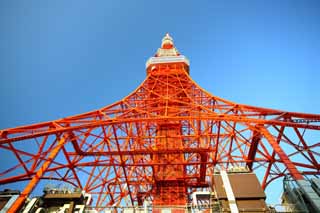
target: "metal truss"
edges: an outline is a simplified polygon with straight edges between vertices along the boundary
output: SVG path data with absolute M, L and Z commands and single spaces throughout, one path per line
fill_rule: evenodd
M 3 168 L 7 161 L 6 169 L 0 171 L 0 185 L 23 181 L 25 187 L 18 200 L 10 211 L 13 212 L 22 206 L 26 198 L 42 180 L 53 180 L 62 181 L 94 195 L 94 206 L 101 209 L 108 206 L 133 205 L 140 205 L 143 199 L 155 199 L 156 190 L 166 189 L 164 185 L 170 186 L 170 181 L 174 181 L 175 193 L 186 194 L 210 185 L 211 177 L 216 170 L 242 166 L 261 174 L 261 183 L 264 189 L 275 179 L 288 175 L 297 180 L 304 179 L 306 175 L 320 175 L 319 157 L 320 147 L 320 115 L 288 112 L 239 104 L 211 95 L 199 86 L 191 79 L 185 66 L 179 63 L 164 63 L 149 72 L 143 83 L 132 93 L 118 102 L 94 111 L 53 121 L 7 129 L 0 131 L 0 150 Z M 165 200 L 157 200 L 159 205 Z M 181 198 L 181 203 L 186 199 Z

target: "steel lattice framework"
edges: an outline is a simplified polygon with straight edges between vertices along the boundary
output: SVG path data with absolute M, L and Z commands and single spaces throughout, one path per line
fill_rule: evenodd
M 236 166 L 244 166 L 263 175 L 261 181 L 263 188 L 277 178 L 288 175 L 297 180 L 304 179 L 306 175 L 320 175 L 319 157 L 320 147 L 320 115 L 288 112 L 233 103 L 210 94 L 196 84 L 189 76 L 189 68 L 187 59 L 176 51 L 170 36 L 166 35 L 155 57 L 151 58 L 147 64 L 147 77 L 135 91 L 120 101 L 98 110 L 53 121 L 7 129 L 0 131 L 0 151 L 2 158 L 2 165 L 9 157 L 7 168 L 0 173 L 0 184 L 7 184 L 15 182 L 24 181 L 26 185 L 18 200 L 10 211 L 13 212 L 21 206 L 26 198 L 42 179 L 63 181 L 94 195 L 94 206 L 140 205 L 145 198 L 153 199 L 154 204 L 162 205 L 163 203 L 182 204 L 186 202 L 186 195 L 191 192 L 208 186 L 212 175 L 216 169 L 225 169 Z

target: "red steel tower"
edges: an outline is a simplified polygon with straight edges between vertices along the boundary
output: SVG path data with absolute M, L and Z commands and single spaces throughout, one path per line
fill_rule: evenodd
M 195 83 L 189 75 L 189 60 L 179 53 L 175 47 L 172 39 L 168 34 L 162 39 L 162 44 L 154 56 L 146 62 L 146 78 L 136 90 L 121 100 L 103 108 L 82 114 L 42 123 L 0 130 L 0 148 L 2 168 L 0 179 L 0 185 L 20 182 L 26 186 L 9 212 L 16 212 L 39 183 L 44 180 L 63 181 L 94 195 L 93 205 L 99 210 L 109 206 L 142 205 L 144 200 L 149 200 L 154 206 L 175 205 L 185 205 L 188 201 L 190 193 L 208 187 L 214 172 L 218 169 L 222 170 L 237 166 L 245 166 L 250 170 L 261 174 L 261 187 L 266 188 L 273 180 L 288 175 L 302 185 L 307 175 L 319 176 L 320 172 L 319 156 L 320 146 L 320 115 L 289 112 L 238 104 L 210 94 Z M 11 163 L 4 165 L 6 161 Z

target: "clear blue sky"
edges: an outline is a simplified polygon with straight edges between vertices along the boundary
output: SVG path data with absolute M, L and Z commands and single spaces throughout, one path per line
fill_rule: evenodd
M 258 1 L 172 1 L 168 0 L 164 1 L 78 0 L 57 0 L 53 1 L 37 0 L 0 0 L 0 98 L 1 102 L 0 113 L 0 129 L 50 120 L 93 110 L 112 103 L 117 100 L 121 99 L 137 87 L 145 77 L 145 61 L 154 54 L 166 32 L 171 34 L 179 51 L 191 60 L 191 75 L 196 82 L 211 93 L 232 101 L 257 106 L 310 113 L 320 113 L 319 75 L 320 65 L 320 1 Z

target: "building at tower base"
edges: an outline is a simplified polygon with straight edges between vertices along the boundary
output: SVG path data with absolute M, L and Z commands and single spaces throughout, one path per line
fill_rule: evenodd
M 295 181 L 288 177 L 285 177 L 283 183 L 283 188 L 282 203 L 286 211 L 291 212 L 320 212 L 320 210 L 316 204 L 320 205 L 320 178 L 313 178 L 308 181 L 304 181 L 304 184 L 297 184 Z

